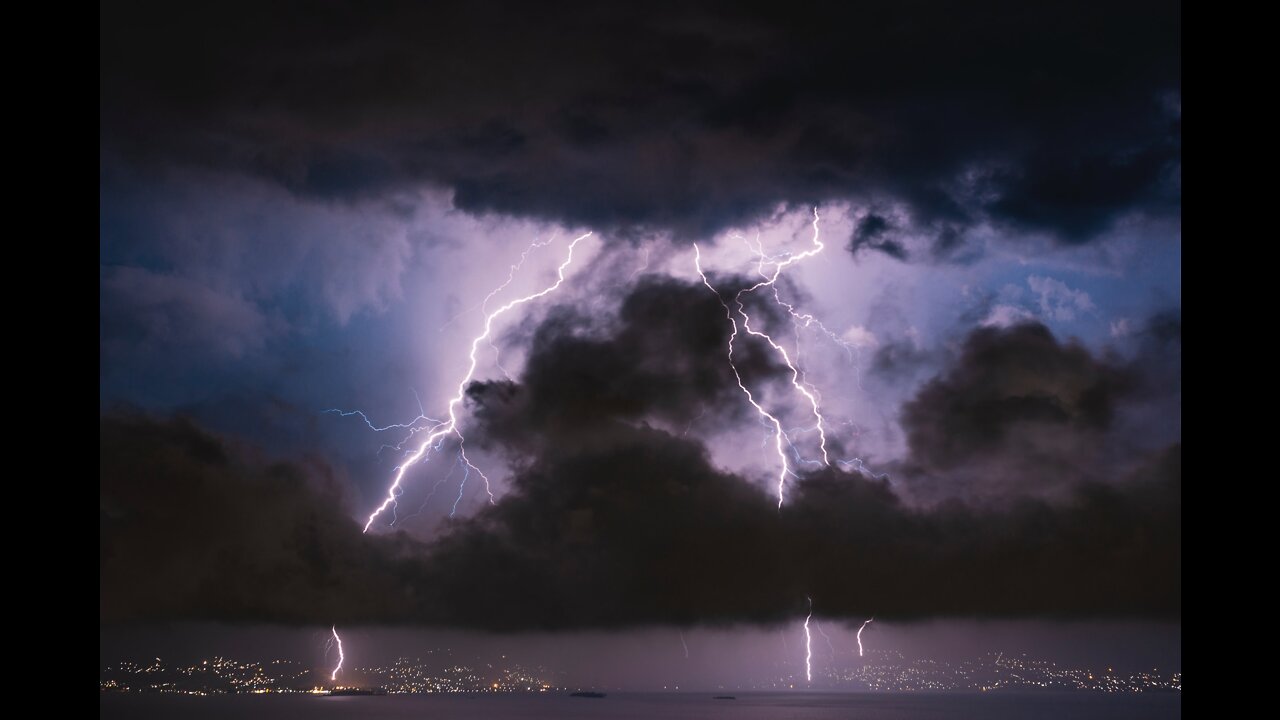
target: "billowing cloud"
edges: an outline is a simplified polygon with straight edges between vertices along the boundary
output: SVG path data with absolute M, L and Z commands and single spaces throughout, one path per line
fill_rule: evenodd
M 835 472 L 805 477 L 781 512 L 764 490 L 712 468 L 698 443 L 652 429 L 620 427 L 584 446 L 549 451 L 519 474 L 512 492 L 475 517 L 460 521 L 429 547 L 398 536 L 362 536 L 359 525 L 340 511 L 333 490 L 316 486 L 317 467 L 256 464 L 188 426 L 105 419 L 102 425 L 100 614 L 104 620 L 204 619 L 287 622 L 397 622 L 510 630 L 680 623 L 772 622 L 795 615 L 807 594 L 818 598 L 827 616 L 905 618 L 939 616 L 1176 616 L 1180 611 L 1180 449 L 1174 448 L 1125 486 L 1084 485 L 1065 503 L 1026 502 L 1010 509 L 981 511 L 957 504 L 922 513 L 902 505 L 884 483 Z
M 563 307 L 541 323 L 531 339 L 528 357 L 519 381 L 474 382 L 467 390 L 486 441 L 527 448 L 530 442 L 580 442 L 604 419 L 628 422 L 647 421 L 687 428 L 696 421 L 709 423 L 731 417 L 741 420 L 750 409 L 739 401 L 742 393 L 725 355 L 731 329 L 720 301 L 701 284 L 692 284 L 654 275 L 643 278 L 622 301 L 615 322 L 603 328 Z M 734 362 L 746 383 L 781 378 L 784 367 L 763 343 L 738 341 Z M 748 295 L 748 306 L 762 322 L 777 315 L 769 306 Z M 745 281 L 737 278 L 721 290 L 728 298 Z
M 1037 297 L 1041 316 L 1047 320 L 1066 322 L 1074 321 L 1078 315 L 1094 312 L 1096 308 L 1089 294 L 1081 290 L 1071 288 L 1064 282 L 1055 278 L 1033 275 L 1026 280 L 1031 290 Z
M 279 323 L 264 314 L 258 306 L 232 293 L 221 292 L 186 278 L 149 271 L 142 267 L 103 267 L 100 272 L 100 336 L 104 360 L 117 358 L 121 354 L 159 354 L 176 349 L 233 357 L 258 349 L 278 330 Z
M 1076 340 L 1061 342 L 1047 327 L 1031 320 L 1004 327 L 981 327 L 970 332 L 944 371 L 924 384 L 900 410 L 909 451 L 898 470 L 905 487 L 919 500 L 934 501 L 949 497 L 1000 499 L 1028 494 L 1050 496 L 1070 490 L 1083 481 L 1114 482 L 1132 469 L 1132 462 L 1154 443 L 1171 442 L 1180 437 L 1180 429 L 1155 431 L 1154 426 L 1133 421 L 1159 407 L 1162 414 L 1180 414 L 1180 368 L 1168 369 L 1170 348 L 1141 347 L 1135 357 L 1094 353 Z M 1167 341 L 1180 354 L 1180 336 Z M 1151 327 L 1162 327 L 1168 323 L 1156 318 Z
M 344 510 L 342 487 L 327 466 L 319 462 L 272 462 L 249 446 L 213 436 L 184 420 L 157 421 L 141 415 L 105 416 L 100 423 L 100 617 L 106 621 L 207 618 L 237 621 L 321 622 L 357 612 L 361 617 L 408 618 L 417 591 L 411 582 L 421 549 L 402 537 L 365 538 Z
M 513 474 L 502 498 L 468 518 L 453 520 L 432 541 L 413 540 L 402 534 L 365 535 L 343 510 L 339 483 L 321 465 L 273 464 L 181 421 L 105 417 L 101 424 L 102 618 L 266 619 L 285 622 L 404 622 L 505 630 L 780 621 L 800 611 L 808 594 L 831 616 L 903 618 L 946 616 L 1178 616 L 1180 612 L 1180 444 L 1174 443 L 1103 475 L 1049 467 L 1076 438 L 1107 436 L 1119 402 L 1141 387 L 1125 370 L 1035 326 L 975 330 L 952 367 L 924 387 L 904 411 L 913 464 L 941 476 L 983 467 L 1057 472 L 1063 484 L 1052 497 L 1005 490 L 1005 502 L 917 504 L 899 494 L 898 481 L 831 469 L 796 478 L 781 509 L 765 487 L 720 468 L 702 437 L 750 420 L 719 408 L 737 391 L 723 364 L 724 327 L 713 325 L 719 304 L 694 284 L 649 277 L 624 300 L 616 318 L 605 323 L 551 311 L 536 329 L 526 368 L 511 381 L 471 385 L 468 438 L 508 458 Z M 767 386 L 787 381 L 761 360 L 754 381 Z M 702 432 L 680 431 L 701 412 Z M 1069 439 L 1058 445 L 1042 439 L 1056 433 Z

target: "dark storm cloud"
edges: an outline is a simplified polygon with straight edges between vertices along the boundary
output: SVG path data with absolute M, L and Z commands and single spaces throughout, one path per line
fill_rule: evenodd
M 646 275 L 622 300 L 616 319 L 606 330 L 593 329 L 589 320 L 562 306 L 538 326 L 529 345 L 529 354 L 519 383 L 502 381 L 472 383 L 467 391 L 486 440 L 525 448 L 530 440 L 577 438 L 605 418 L 615 421 L 658 420 L 683 426 L 699 420 L 719 420 L 750 409 L 738 402 L 741 392 L 726 356 L 731 328 L 720 300 L 700 283 L 686 283 L 662 276 Z M 764 343 L 739 341 L 735 349 L 735 363 L 745 382 L 754 383 L 780 378 L 784 368 Z M 747 310 L 761 323 L 778 320 L 776 306 L 755 303 L 755 296 L 747 296 Z M 740 279 L 716 279 L 723 297 L 729 299 L 748 282 Z
M 103 427 L 101 615 L 104 620 L 202 619 L 312 623 L 397 622 L 499 629 L 614 627 L 664 623 L 772 622 L 794 616 L 811 595 L 823 616 L 902 618 L 945 616 L 1176 616 L 1180 611 L 1180 448 L 1174 447 L 1122 488 L 1085 484 L 1066 503 L 1025 502 L 1011 509 L 982 511 L 956 504 L 925 512 L 906 508 L 882 482 L 835 472 L 807 477 L 795 484 L 788 504 L 779 512 L 771 496 L 741 479 L 714 470 L 699 444 L 655 430 L 616 425 L 584 446 L 547 451 L 516 477 L 512 492 L 475 517 L 460 521 L 429 547 L 398 537 L 366 537 L 302 467 L 246 465 L 211 437 L 182 426 L 105 421 Z
M 447 186 L 462 209 L 526 215 L 623 231 L 654 229 L 697 235 L 769 214 L 779 205 L 850 199 L 900 207 L 908 233 L 927 236 L 934 256 L 951 257 L 976 223 L 989 223 L 1013 233 L 1046 233 L 1062 243 L 1086 243 L 1125 213 L 1176 214 L 1180 197 L 1180 9 L 1177 3 L 1115 2 L 1084 9 L 1076 3 L 981 2 L 950 6 L 909 2 L 762 4 L 752 9 L 741 3 L 525 3 L 488 1 L 447 5 L 399 2 L 370 7 L 349 4 L 123 3 L 103 7 L 101 31 L 101 142 L 109 162 L 212 167 L 267 179 L 303 196 L 325 199 L 389 198 L 424 181 Z M 904 245 L 860 227 L 851 244 L 903 256 Z
M 1095 354 L 1076 340 L 1059 341 L 1046 326 L 1031 321 L 1005 328 L 983 327 L 970 331 L 939 374 L 927 382 L 902 407 L 900 419 L 908 445 L 907 457 L 895 470 L 917 499 L 927 501 L 961 494 L 992 499 L 1031 494 L 1052 496 L 1085 481 L 1107 482 L 1131 471 L 1133 459 L 1180 438 L 1180 315 L 1160 314 L 1151 319 L 1137 342 L 1136 354 L 1127 357 L 1115 352 Z M 890 345 L 878 352 L 872 368 L 884 376 L 910 372 L 926 358 L 908 348 Z
M 432 552 L 442 598 L 489 598 L 487 603 L 440 602 L 458 614 L 450 622 L 498 629 L 778 620 L 798 611 L 805 594 L 818 597 L 823 613 L 844 616 L 1024 615 L 1175 615 L 1180 609 L 1180 445 L 1153 452 L 1135 468 L 1112 467 L 1110 478 L 1053 468 L 1063 485 L 1051 502 L 1011 491 L 1006 502 L 976 506 L 952 502 L 921 508 L 904 503 L 885 480 L 831 470 L 795 481 L 780 511 L 772 494 L 715 468 L 701 444 L 644 422 L 670 419 L 676 398 L 693 405 L 698 387 L 741 392 L 714 367 L 724 363 L 721 332 L 694 344 L 702 320 L 695 316 L 675 326 L 649 320 L 656 299 L 683 304 L 677 285 L 667 280 L 637 290 L 622 306 L 644 322 L 622 322 L 612 335 L 583 342 L 569 325 L 552 320 L 542 325 L 521 382 L 472 387 L 480 434 L 523 449 L 511 492 L 498 505 L 456 525 Z M 1094 357 L 1078 344 L 1061 344 L 1042 326 L 974 331 L 952 369 L 923 389 L 911 405 L 919 428 L 930 407 L 946 431 L 980 435 L 970 440 L 993 466 L 1001 457 L 1016 470 L 1038 469 L 1010 437 L 1018 426 L 1047 421 L 1055 432 L 1105 437 L 1115 407 L 1137 384 L 1129 372 Z M 911 438 L 914 464 L 963 465 L 966 457 L 927 438 Z M 696 353 L 710 353 L 707 384 L 680 387 Z M 607 359 L 624 347 L 646 372 L 631 372 Z M 718 303 L 702 308 L 708 322 L 717 317 Z M 523 599 L 517 608 L 502 600 L 513 594 Z M 674 363 L 652 365 L 666 353 Z
M 1113 615 L 1170 616 L 1180 612 L 1180 450 L 1174 447 L 1145 478 L 1118 488 L 1085 484 L 1063 503 L 1027 502 L 1002 510 L 977 510 L 959 503 L 924 512 L 906 507 L 884 483 L 834 471 L 796 482 L 782 510 L 762 489 L 713 469 L 699 445 L 659 431 L 617 425 L 581 447 L 552 447 L 516 478 L 514 492 L 477 516 L 464 521 L 434 546 L 430 562 L 438 583 L 432 586 L 451 623 L 497 629 L 593 627 L 661 623 L 771 622 L 796 615 L 810 595 L 823 615 L 850 617 Z
M 1013 436 L 1022 433 L 1099 433 L 1105 431 L 1112 420 L 1117 397 L 1131 388 L 1132 381 L 1122 369 L 1095 358 L 1084 346 L 1074 343 L 1060 344 L 1046 326 L 1032 323 L 1007 328 L 981 328 L 970 333 L 957 361 L 947 374 L 928 383 L 903 408 L 902 419 L 914 460 L 940 470 L 950 469 L 970 459 L 1017 443 Z
M 269 461 L 242 445 L 211 435 L 185 420 L 160 421 L 125 413 L 100 420 L 100 618 L 105 621 L 189 619 L 212 618 L 241 621 L 324 623 L 341 616 L 371 620 L 409 618 L 415 605 L 416 585 L 421 549 L 402 537 L 365 537 L 344 510 L 344 498 L 329 468 L 320 462 L 284 463 Z
M 864 248 L 878 251 L 899 260 L 906 260 L 907 252 L 902 242 L 890 236 L 892 229 L 890 222 L 884 217 L 870 212 L 860 220 L 856 226 L 848 246 L 849 251 L 855 255 Z
M 702 441 L 682 436 L 679 427 L 738 390 L 723 366 L 724 325 L 719 304 L 697 285 L 652 277 L 633 290 L 607 324 L 552 312 L 537 329 L 526 369 L 516 381 L 471 385 L 469 438 L 509 455 L 514 472 L 507 493 L 474 516 L 450 522 L 433 542 L 363 535 L 345 511 L 336 480 L 319 464 L 273 464 L 181 421 L 158 422 L 132 416 L 101 420 L 101 613 L 104 620 L 172 618 L 332 622 L 404 622 L 506 630 L 779 621 L 802 611 L 808 594 L 822 616 L 905 618 L 944 616 L 1110 616 L 1177 617 L 1180 613 L 1180 444 L 1175 443 L 1102 480 L 1080 475 L 1051 500 L 1024 496 L 993 504 L 908 505 L 886 481 L 830 469 L 794 480 L 782 509 L 765 489 L 716 467 Z M 1104 433 L 1129 381 L 1112 366 L 1034 326 L 974 333 L 953 367 L 923 389 L 910 407 L 916 430 L 932 423 L 970 434 L 985 458 L 1024 462 L 1020 447 L 1010 441 L 1012 415 L 1066 433 Z M 964 464 L 971 458 L 925 432 L 911 449 L 933 465 Z M 780 382 L 774 368 L 743 351 L 761 383 Z M 712 410 L 704 421 L 737 424 L 738 418 Z

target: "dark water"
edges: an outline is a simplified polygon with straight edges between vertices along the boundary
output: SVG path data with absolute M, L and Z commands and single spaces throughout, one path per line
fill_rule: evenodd
M 360 697 L 284 696 L 273 697 L 249 696 L 190 697 L 157 695 L 100 695 L 100 717 L 104 720 L 175 718 L 198 720 L 228 718 L 239 720 L 310 718 L 341 720 L 387 719 L 458 720 L 509 720 L 543 718 L 637 720 L 649 718 L 751 720 L 922 720 L 952 718 L 991 720 L 1033 719 L 1139 720 L 1181 718 L 1180 694 L 1109 695 L 1080 692 L 911 694 L 907 693 L 739 693 L 736 700 L 713 700 L 711 694 L 611 693 L 604 699 L 576 698 L 558 695 L 477 696 L 455 695 Z

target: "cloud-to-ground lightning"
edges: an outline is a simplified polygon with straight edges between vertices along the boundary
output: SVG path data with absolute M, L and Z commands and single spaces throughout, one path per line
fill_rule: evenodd
M 342 668 L 343 664 L 345 658 L 341 639 L 336 630 L 336 626 L 332 626 L 331 630 L 338 652 L 338 662 L 331 674 L 331 681 L 336 681 L 336 677 Z
M 864 650 L 862 642 L 862 633 L 866 626 L 874 621 L 874 617 L 865 621 L 859 629 L 856 635 L 857 642 L 859 650 L 859 656 L 864 657 Z
M 812 683 L 812 667 L 811 663 L 812 655 L 811 644 L 810 621 L 813 610 L 813 603 L 811 597 L 807 597 L 809 604 L 809 610 L 804 623 L 804 629 L 806 653 L 805 663 L 806 669 L 806 681 Z
M 402 491 L 401 486 L 408 470 L 420 461 L 428 458 L 436 443 L 451 435 L 457 435 L 460 444 L 466 442 L 459 429 L 457 412 L 465 397 L 467 385 L 471 382 L 478 364 L 477 352 L 481 344 L 489 341 L 495 319 L 514 308 L 546 296 L 558 290 L 565 280 L 565 272 L 572 263 L 574 251 L 579 242 L 593 234 L 588 232 L 576 238 L 569 244 L 566 259 L 557 267 L 557 278 L 554 283 L 540 291 L 509 301 L 497 309 L 486 314 L 482 331 L 471 343 L 468 369 L 459 382 L 456 393 L 447 406 L 447 420 L 433 428 L 417 450 L 410 454 L 397 469 L 393 481 L 388 490 L 386 499 L 370 515 L 364 529 L 366 533 L 376 518 L 390 507 L 394 507 Z M 470 462 L 463 449 L 460 456 L 466 464 L 468 470 L 474 470 L 484 481 L 491 503 L 495 500 L 487 476 Z M 495 294 L 509 283 L 511 279 L 490 293 L 482 304 L 485 308 Z

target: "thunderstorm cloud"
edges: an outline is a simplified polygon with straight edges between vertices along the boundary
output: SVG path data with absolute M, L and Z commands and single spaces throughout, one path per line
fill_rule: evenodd
M 904 2 L 743 4 L 735 2 L 617 4 L 486 0 L 446 5 L 391 1 L 372 14 L 359 5 L 294 3 L 130 3 L 113 6 L 101 19 L 103 165 L 148 168 L 137 182 L 165 185 L 164 169 L 197 169 L 257 178 L 302 197 L 338 202 L 387 201 L 426 183 L 449 189 L 459 209 L 552 219 L 621 234 L 657 230 L 693 237 L 769 215 L 779 205 L 854 200 L 879 208 L 858 226 L 850 245 L 906 258 L 903 233 L 924 240 L 924 257 L 951 257 L 978 226 L 1048 236 L 1060 244 L 1087 244 L 1123 218 L 1176 215 L 1180 205 L 1180 7 L 1169 2 L 1119 2 L 1085 8 L 1071 2 L 1022 3 L 997 0 L 951 5 Z
M 1000 503 L 908 503 L 893 490 L 891 478 L 834 469 L 802 474 L 782 509 L 765 487 L 717 467 L 703 442 L 670 429 L 738 391 L 724 364 L 722 308 L 702 286 L 653 277 L 637 285 L 611 323 L 588 332 L 564 312 L 550 312 L 537 329 L 525 370 L 514 380 L 471 385 L 469 436 L 512 457 L 513 479 L 496 504 L 452 522 L 432 541 L 415 540 L 402 533 L 363 535 L 347 515 L 331 471 L 323 464 L 274 463 L 181 420 L 159 421 L 134 414 L 102 419 L 102 614 L 104 619 L 270 619 L 283 622 L 388 621 L 506 630 L 780 621 L 796 613 L 804 595 L 821 597 L 825 616 L 912 618 L 943 616 L 1177 617 L 1180 613 L 1181 444 L 1175 441 L 1127 464 L 1066 465 L 1048 479 L 1036 475 L 1088 441 L 1108 441 L 1126 405 L 1148 401 L 1134 370 L 1102 359 L 1036 325 L 973 330 L 952 365 L 923 386 L 903 410 L 911 448 L 905 473 L 1003 467 L 1001 482 L 1056 489 L 1051 495 L 1005 487 Z M 1165 344 L 1180 336 L 1180 319 L 1151 323 Z M 752 366 L 759 382 L 786 382 L 764 358 Z M 670 313 L 670 302 L 686 307 L 680 323 L 649 322 Z M 735 414 L 711 410 L 713 423 L 741 422 Z
M 781 622 L 802 612 L 808 595 L 826 618 L 1181 617 L 1181 10 L 1179 2 L 969 2 L 522 2 L 248 3 L 106 2 L 100 12 L 100 618 L 105 623 L 192 620 L 305 624 L 395 623 L 514 630 Z M 380 425 L 441 412 L 457 387 L 468 347 L 481 353 L 458 410 L 468 450 L 494 479 L 495 503 L 448 475 L 455 439 L 410 475 L 399 512 L 360 532 L 406 446 L 337 409 L 365 409 Z M 728 364 L 733 299 L 766 269 L 741 254 L 797 252 L 821 208 L 825 254 L 797 264 L 776 284 L 781 298 L 830 326 L 798 325 L 768 290 L 747 295 L 742 310 L 804 358 L 797 372 L 760 339 L 739 334 Z M 504 299 L 552 277 L 567 238 L 593 231 L 562 289 L 501 318 L 488 345 L 471 342 L 488 294 L 535 241 Z M 743 396 L 740 380 L 803 434 L 780 507 L 771 431 Z M 857 463 L 802 463 L 814 417 L 793 383 L 809 383 L 831 414 L 830 453 Z M 427 503 L 432 482 L 463 504 L 455 516 Z M 693 273 L 692 242 L 704 253 L 711 290 Z

